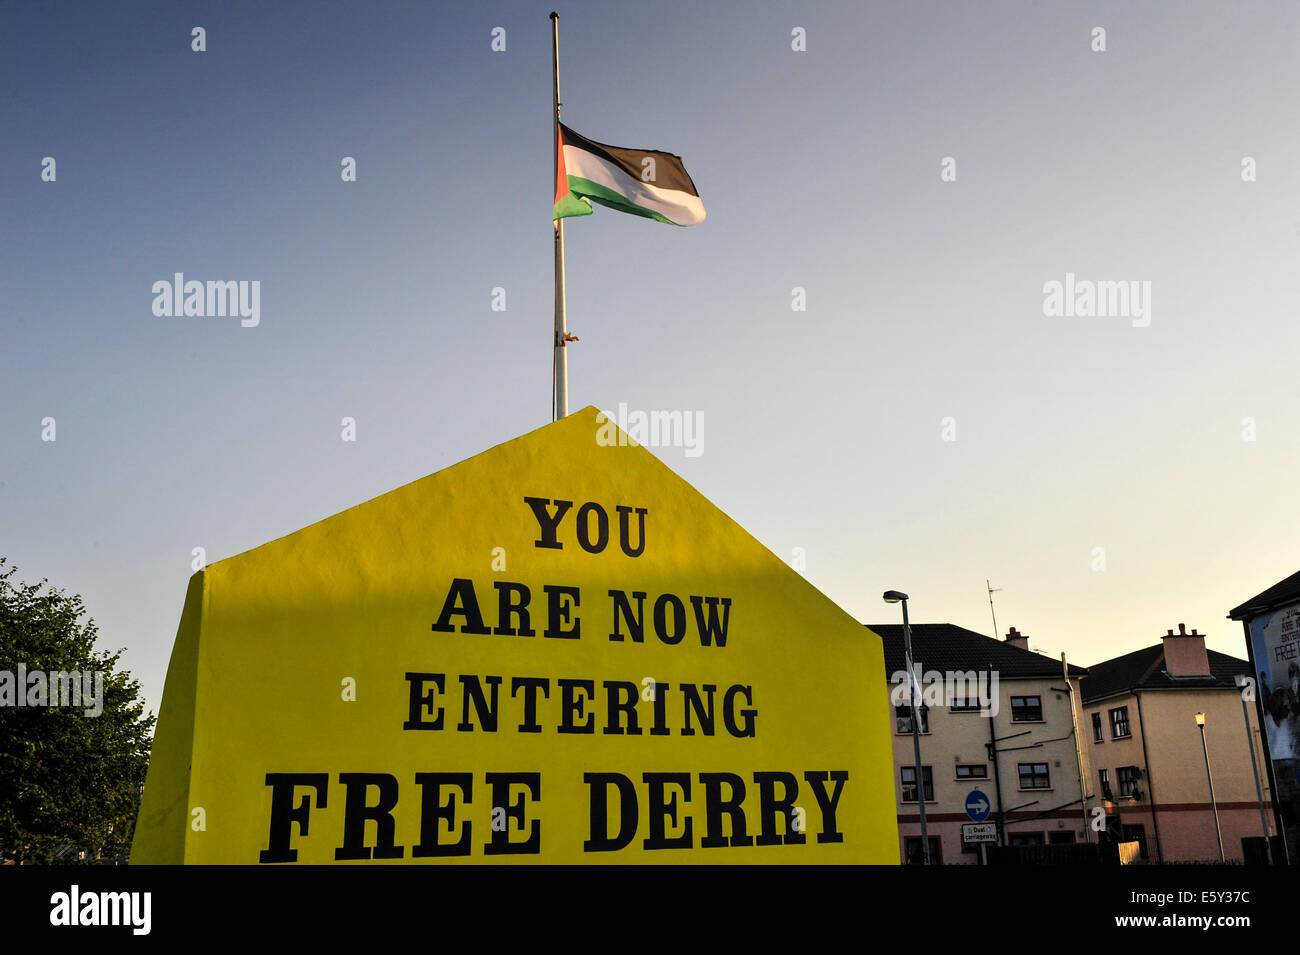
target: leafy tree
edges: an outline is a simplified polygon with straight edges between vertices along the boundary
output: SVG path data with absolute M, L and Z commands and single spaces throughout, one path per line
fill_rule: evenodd
M 139 683 L 116 667 L 121 654 L 94 650 L 98 632 L 92 619 L 81 620 L 85 612 L 81 599 L 47 585 L 14 583 L 15 568 L 0 557 L 0 681 L 8 670 L 12 687 L 20 662 L 29 672 L 98 671 L 103 673 L 102 714 L 88 717 L 85 711 L 94 708 L 84 699 L 81 706 L 0 706 L 0 856 L 20 862 L 59 861 L 56 850 L 69 846 L 91 858 L 128 854 L 147 766 L 155 716 L 143 714 Z M 24 693 L 27 687 L 13 686 L 15 693 Z

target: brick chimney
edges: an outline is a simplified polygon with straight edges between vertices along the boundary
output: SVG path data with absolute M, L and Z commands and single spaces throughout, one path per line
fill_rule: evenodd
M 1024 650 L 1028 650 L 1028 640 L 1027 636 L 1020 634 L 1016 628 L 1012 627 L 1009 631 L 1005 638 L 1005 642 Z
M 1172 629 L 1162 638 L 1166 671 L 1173 677 L 1207 676 L 1211 675 L 1204 637 L 1194 629 L 1188 634 L 1183 623 L 1179 623 L 1179 634 L 1174 634 Z

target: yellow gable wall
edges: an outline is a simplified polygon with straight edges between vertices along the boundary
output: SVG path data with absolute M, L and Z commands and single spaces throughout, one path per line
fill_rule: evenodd
M 169 671 L 132 862 L 257 863 L 272 842 L 272 774 L 327 774 L 324 807 L 312 785 L 280 786 L 285 806 L 305 809 L 309 831 L 282 824 L 279 857 L 287 844 L 301 863 L 331 863 L 344 843 L 349 789 L 340 774 L 392 776 L 394 788 L 353 786 L 353 810 L 389 795 L 396 861 L 897 862 L 897 833 L 887 701 L 875 690 L 884 664 L 879 641 L 643 448 L 601 446 L 599 412 L 591 408 L 263 546 L 209 566 L 192 581 Z M 773 806 L 790 794 L 791 829 L 782 810 L 769 812 L 766 827 L 778 844 L 700 848 L 710 829 L 732 836 L 728 815 L 716 806 L 712 827 L 704 774 L 732 773 L 743 782 L 746 837 L 763 840 L 762 773 L 792 774 L 767 786 Z M 487 629 L 499 627 L 497 582 L 527 586 L 531 636 L 465 633 L 466 614 L 445 614 L 454 632 L 432 631 L 449 603 L 463 609 L 466 591 L 448 600 L 454 579 L 469 580 Z M 593 791 L 584 773 L 623 774 L 636 794 L 636 830 L 625 849 L 584 852 L 584 842 L 618 836 L 620 791 L 608 785 L 609 818 L 592 820 Z M 639 736 L 604 732 L 627 727 L 627 714 L 609 719 L 606 682 L 625 682 L 661 696 L 665 735 L 653 735 L 656 702 L 636 697 Z M 488 732 L 472 704 L 465 732 L 461 675 L 475 677 L 490 700 L 489 676 L 499 677 L 496 732 Z M 692 598 L 730 599 L 725 646 L 702 644 Z M 622 641 L 611 640 L 615 616 L 610 590 L 644 593 L 644 641 L 634 643 L 621 616 Z M 544 533 L 525 497 L 574 502 L 555 530 L 558 549 L 535 546 Z M 608 516 L 608 540 L 598 554 L 579 544 L 578 511 L 592 501 Z M 664 593 L 680 599 L 685 634 L 670 644 L 655 634 L 655 604 Z M 521 781 L 496 792 L 524 818 L 494 818 L 489 773 L 537 773 L 535 798 Z M 619 506 L 644 509 L 644 551 L 631 557 L 621 547 Z M 706 735 L 693 708 L 687 736 L 683 683 L 696 685 L 702 702 L 713 685 L 714 733 Z M 524 732 L 526 689 L 511 694 L 515 678 L 546 678 L 550 696 L 536 695 L 536 732 Z M 594 733 L 565 733 L 562 680 L 594 681 L 594 697 L 573 688 L 570 726 L 592 722 Z M 470 773 L 469 786 L 442 785 L 434 806 L 416 773 Z M 415 848 L 456 843 L 469 825 L 468 855 L 416 858 Z M 539 852 L 488 855 L 489 841 L 526 842 L 536 823 Z M 581 627 L 578 638 L 548 637 L 548 599 L 570 613 L 556 628 Z M 644 850 L 660 819 L 665 840 L 684 837 L 694 849 Z M 407 729 L 413 697 L 434 691 L 433 700 L 415 703 L 417 721 L 428 723 L 442 710 L 442 729 Z M 595 507 L 583 513 L 593 551 L 600 526 Z M 406 677 L 408 673 L 443 674 L 443 690 Z M 671 599 L 660 616 L 667 637 L 677 636 Z M 754 735 L 733 735 L 724 717 L 743 733 L 746 709 L 754 711 Z M 713 802 L 737 796 L 729 781 L 713 784 Z M 382 824 L 364 822 L 364 846 L 375 847 Z M 630 512 L 629 550 L 640 544 L 639 514 Z M 846 773 L 831 820 L 820 802 L 833 799 L 839 773 Z M 548 593 L 544 587 L 577 588 L 578 598 Z M 651 811 L 658 785 L 667 810 Z M 347 680 L 355 681 L 355 702 L 344 699 Z M 437 805 L 455 818 L 439 823 Z

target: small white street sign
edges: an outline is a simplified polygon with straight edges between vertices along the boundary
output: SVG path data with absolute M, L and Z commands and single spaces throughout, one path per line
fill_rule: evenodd
M 965 844 L 997 843 L 997 828 L 996 823 L 969 823 L 962 825 L 962 839 Z

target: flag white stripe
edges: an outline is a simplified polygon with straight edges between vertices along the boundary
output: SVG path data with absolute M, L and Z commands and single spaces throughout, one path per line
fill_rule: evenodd
M 658 213 L 678 225 L 694 225 L 705 220 L 706 213 L 700 198 L 679 190 L 665 188 L 634 178 L 621 168 L 579 147 L 565 144 L 564 158 L 567 175 L 580 177 L 610 189 L 625 197 L 631 203 Z

